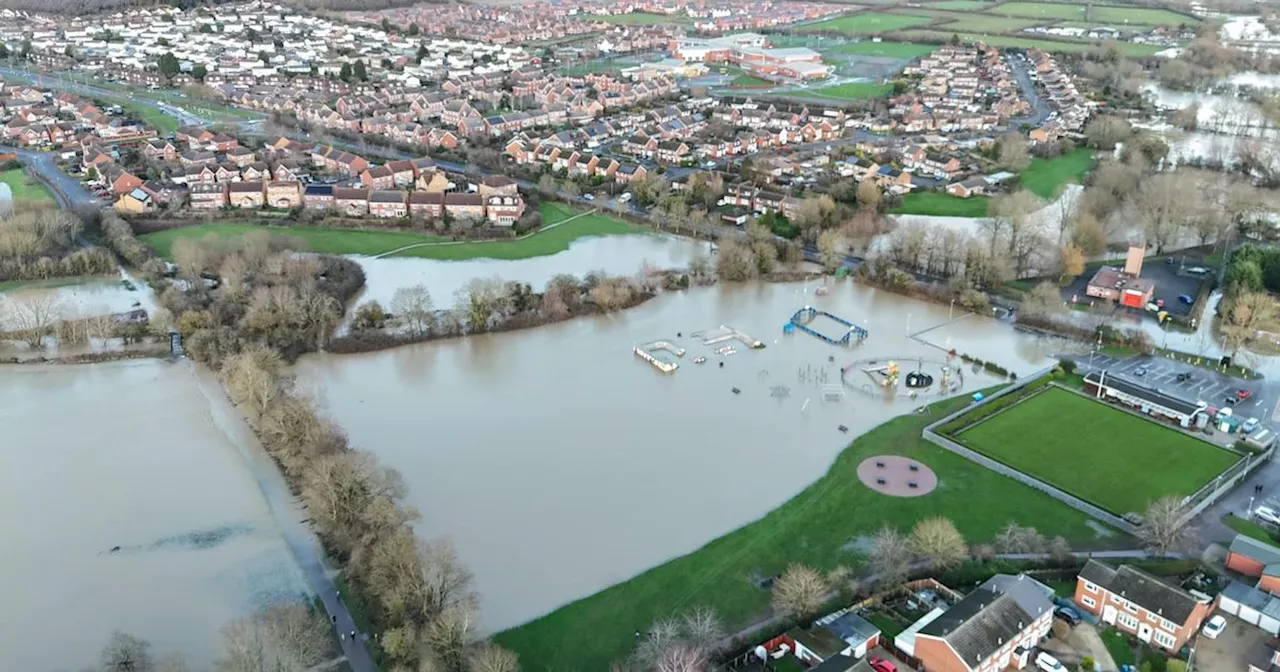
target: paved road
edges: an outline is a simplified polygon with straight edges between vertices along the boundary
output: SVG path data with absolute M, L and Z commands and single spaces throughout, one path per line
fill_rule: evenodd
M 1041 96 L 1040 91 L 1030 78 L 1027 63 L 1011 55 L 1005 57 L 1024 97 L 1033 108 L 1033 113 L 1025 117 L 1011 119 L 1009 123 L 1010 127 L 1026 124 L 1035 127 L 1041 126 L 1053 111 L 1048 101 Z
M 76 179 L 63 172 L 55 163 L 55 154 L 47 152 L 41 152 L 10 147 L 0 147 L 4 151 L 16 153 L 32 172 L 37 174 L 53 186 L 54 195 L 64 209 L 75 210 L 100 207 L 100 202 Z

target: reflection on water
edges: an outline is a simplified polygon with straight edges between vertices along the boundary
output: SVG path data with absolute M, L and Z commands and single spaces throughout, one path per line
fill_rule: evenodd
M 151 641 L 158 653 L 179 652 L 198 670 L 211 666 L 221 627 L 267 602 L 302 594 L 307 589 L 243 459 L 211 417 L 208 404 L 189 367 L 151 360 L 107 365 L 66 367 L 0 366 L 0 529 L 4 530 L 5 613 L 12 616 L 0 630 L 0 670 L 80 669 L 93 661 L 113 630 L 121 629 Z
M 987 318 L 971 317 L 928 332 L 932 347 L 908 338 L 906 333 L 944 322 L 950 309 L 842 282 L 826 296 L 814 296 L 800 284 L 758 284 L 704 288 L 668 294 L 626 313 L 578 320 L 527 331 L 424 344 L 357 356 L 308 356 L 296 368 L 301 388 L 315 393 L 356 445 L 372 450 L 407 478 L 410 501 L 424 514 L 417 530 L 425 537 L 449 535 L 478 579 L 485 627 L 499 629 L 523 622 L 686 552 L 769 511 L 820 476 L 850 438 L 923 401 L 869 396 L 870 378 L 858 370 L 843 400 L 823 401 L 829 388 L 841 389 L 839 368 L 858 360 L 899 358 L 908 372 L 914 358 L 943 360 L 946 346 L 1027 374 L 1047 364 L 1047 354 L 1061 349 Z M 805 334 L 782 335 L 782 325 L 804 304 L 813 304 L 868 328 L 871 336 L 857 349 L 838 348 Z M 690 336 L 726 324 L 738 328 L 769 346 L 721 357 Z M 663 376 L 631 354 L 633 345 L 665 338 L 690 351 L 673 374 Z M 967 390 L 992 383 L 965 368 Z M 702 366 L 691 362 L 696 354 L 708 357 Z
M 155 308 L 154 296 L 149 287 L 134 278 L 129 278 L 135 289 L 129 289 L 119 279 L 103 278 L 81 284 L 50 288 L 22 288 L 0 293 L 0 330 L 16 328 L 8 323 L 7 302 L 25 302 L 30 300 L 53 301 L 59 317 L 91 317 L 100 315 L 125 312 L 138 308 L 145 308 L 150 314 Z

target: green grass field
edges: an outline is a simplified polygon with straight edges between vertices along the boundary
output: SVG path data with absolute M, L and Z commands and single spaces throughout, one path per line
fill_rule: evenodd
M 37 182 L 28 183 L 26 175 L 22 169 L 13 169 L 5 171 L 0 171 L 0 181 L 9 185 L 15 203 L 37 203 L 53 201 L 53 195 L 44 185 Z
M 1101 24 L 1120 25 L 1129 24 L 1133 25 L 1164 26 L 1197 25 L 1200 21 L 1193 17 L 1177 13 L 1169 10 L 1134 7 L 1102 6 L 1095 5 L 1089 17 L 1091 22 L 1095 25 Z
M 594 595 L 572 603 L 534 621 L 497 635 L 498 643 L 518 653 L 527 671 L 605 670 L 634 646 L 634 631 L 647 629 L 655 620 L 699 605 L 715 608 L 731 632 L 762 617 L 768 609 L 769 591 L 755 587 L 754 580 L 780 573 L 791 563 L 798 562 L 825 569 L 858 563 L 848 549 L 850 543 L 872 534 L 886 523 L 905 531 L 923 517 L 947 515 L 970 541 L 989 540 L 1012 520 L 1035 526 L 1041 533 L 1087 542 L 1098 538 L 1083 515 L 1051 498 L 924 441 L 920 435 L 925 424 L 965 405 L 968 399 L 954 399 L 934 404 L 929 414 L 897 417 L 858 438 L 839 455 L 825 476 L 759 520 L 711 542 L 691 554 L 670 561 Z M 860 484 L 855 467 L 867 457 L 895 453 L 919 460 L 937 472 L 942 485 L 930 494 L 916 498 L 887 499 Z
M 905 194 L 902 206 L 891 210 L 891 214 L 902 214 L 967 217 L 986 217 L 990 198 L 983 196 L 975 196 L 965 199 L 941 192 L 920 191 Z
M 971 11 L 980 10 L 991 4 L 977 0 L 945 0 L 941 2 L 931 3 L 924 6 L 930 9 L 936 9 L 962 11 Z
M 1001 33 L 1018 31 L 1042 22 L 1031 19 L 1019 17 L 1007 17 L 973 13 L 949 12 L 929 12 L 933 18 L 946 22 L 933 25 L 932 29 L 940 31 L 953 31 L 965 33 Z
M 1117 514 L 1143 511 L 1149 502 L 1165 495 L 1188 496 L 1236 462 L 1239 456 L 1193 437 L 1064 390 L 1051 388 L 958 433 L 958 442 Z
M 931 53 L 936 50 L 937 46 L 891 42 L 874 42 L 866 40 L 822 50 L 835 54 L 876 56 L 903 59 L 916 59 Z
M 892 85 L 869 82 L 861 83 L 847 83 L 818 89 L 806 92 L 810 95 L 841 100 L 866 100 L 885 97 L 892 91 Z
M 550 255 L 566 250 L 572 242 L 582 237 L 643 232 L 642 228 L 605 215 L 591 214 L 519 240 L 453 243 L 442 237 L 405 231 L 373 231 L 310 227 L 290 227 L 232 224 L 208 224 L 162 231 L 143 235 L 139 238 L 163 257 L 171 257 L 172 244 L 179 238 L 202 238 L 207 235 L 231 237 L 265 229 L 274 234 L 299 238 L 314 252 L 331 254 L 380 255 L 406 246 L 428 243 L 433 245 L 406 250 L 393 256 L 448 260 L 462 260 L 478 258 L 519 259 Z M 545 228 L 578 214 L 572 207 L 557 203 L 543 203 L 540 208 Z
M 1041 198 L 1052 199 L 1060 185 L 1068 183 L 1079 183 L 1094 166 L 1093 150 L 1085 148 L 1080 148 L 1052 159 L 1034 158 L 1028 168 L 1020 174 L 1021 185 Z
M 804 32 L 839 32 L 848 35 L 859 35 L 890 32 L 906 28 L 930 23 L 932 19 L 925 17 L 909 16 L 879 12 L 863 12 L 807 25 L 799 29 Z
M 607 15 L 588 14 L 580 16 L 583 20 L 596 21 L 621 25 L 671 25 L 689 23 L 689 19 L 684 15 L 670 15 L 639 12 L 632 12 L 627 14 Z
M 1085 5 L 1077 4 L 1034 2 L 1009 2 L 987 10 L 991 15 L 1018 16 L 1040 19 L 1081 20 L 1085 18 Z
M 1051 40 L 993 35 L 987 36 L 976 34 L 958 32 L 954 33 L 941 30 L 912 30 L 898 33 L 898 37 L 946 44 L 955 34 L 966 44 L 981 42 L 997 48 L 1039 49 L 1053 53 L 1084 53 L 1097 49 L 1101 43 L 1097 42 Z M 1157 45 L 1135 44 L 1122 42 L 1117 44 L 1124 56 L 1137 57 L 1147 57 L 1165 49 Z

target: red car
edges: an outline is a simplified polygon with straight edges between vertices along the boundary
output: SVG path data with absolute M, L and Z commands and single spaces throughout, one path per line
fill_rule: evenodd
M 897 668 L 895 664 L 886 659 L 875 657 L 869 658 L 869 663 L 875 672 L 897 672 Z
M 1254 394 L 1250 391 L 1245 389 L 1238 389 L 1235 394 L 1237 401 L 1244 401 L 1250 398 Z

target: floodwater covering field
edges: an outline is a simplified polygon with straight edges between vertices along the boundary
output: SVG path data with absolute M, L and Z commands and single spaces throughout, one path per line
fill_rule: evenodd
M 80 669 L 97 661 L 100 648 L 115 629 L 149 640 L 156 654 L 181 653 L 195 670 L 211 667 L 224 625 L 268 603 L 306 595 L 304 580 L 241 452 L 248 450 L 232 423 L 237 422 L 216 382 L 189 364 L 148 361 L 70 367 L 0 366 L 0 529 L 4 530 L 5 617 L 0 633 L 0 670 Z
M 415 345 L 366 355 L 305 357 L 296 367 L 300 389 L 315 394 L 356 445 L 371 450 L 406 477 L 410 502 L 422 512 L 419 535 L 451 537 L 474 575 L 482 598 L 483 627 L 492 631 L 518 624 L 691 550 L 773 509 L 820 476 L 851 438 L 934 397 L 885 399 L 859 371 L 843 386 L 839 369 L 859 360 L 898 360 L 907 372 L 923 357 L 936 375 L 947 347 L 998 363 L 1024 375 L 1037 369 L 1064 345 L 1023 335 L 994 320 L 972 316 L 928 332 L 929 346 L 907 337 L 907 332 L 946 322 L 948 309 L 841 281 L 826 296 L 814 296 L 814 283 L 719 286 L 669 293 L 625 313 L 581 319 L 532 330 Z M 797 309 L 809 303 L 870 329 L 870 337 L 859 348 L 838 348 L 804 333 L 783 336 L 782 327 Z M 675 373 L 664 375 L 632 354 L 633 346 L 663 338 L 688 351 Z M 767 345 L 752 351 L 736 341 L 706 346 L 692 334 L 731 325 Z M 966 391 L 991 384 L 994 380 L 965 368 Z M 734 354 L 715 353 L 730 344 Z M 451 266 L 430 271 L 448 275 Z

